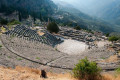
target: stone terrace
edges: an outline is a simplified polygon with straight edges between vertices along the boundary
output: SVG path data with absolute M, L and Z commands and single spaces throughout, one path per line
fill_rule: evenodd
M 60 32 L 58 34 L 67 39 L 71 39 L 79 41 L 84 42 L 88 45 L 89 45 L 89 48 L 99 47 L 93 42 L 96 41 L 100 41 L 103 39 L 101 38 L 96 36 L 90 33 L 80 30 L 76 30 L 72 28 L 60 27 Z
M 1 36 L 1 40 L 5 47 L 11 52 L 13 52 L 10 54 L 14 54 L 22 58 L 32 62 L 51 67 L 56 68 L 64 69 L 68 69 L 68 70 L 73 68 L 75 64 L 77 64 L 79 60 L 84 59 L 82 58 L 88 57 L 88 59 L 93 61 L 97 61 L 103 58 L 107 58 L 114 54 L 114 52 L 107 51 L 105 48 L 96 48 L 95 50 L 93 49 L 90 50 L 85 52 L 80 55 L 70 55 L 63 53 L 62 53 L 58 51 L 54 48 L 52 48 L 52 47 L 45 44 L 40 43 L 36 41 L 30 41 L 26 39 L 17 37 L 12 37 L 11 39 L 11 36 L 4 34 L 2 35 Z M 101 66 L 105 67 L 106 63 L 105 65 L 100 63 L 100 67 Z
M 45 34 L 41 36 L 38 34 L 36 30 L 33 30 L 29 28 L 27 28 L 24 26 L 17 25 L 14 29 L 7 32 L 4 34 L 10 35 L 12 37 L 16 36 L 21 38 L 22 37 L 25 39 L 32 41 L 37 41 L 51 46 L 55 46 L 55 45 L 60 43 L 62 41 L 59 40 L 51 34 L 50 33 L 46 31 L 44 32 Z
M 58 39 L 51 34 L 46 31 L 44 31 L 45 34 L 41 36 L 37 34 L 37 32 L 36 30 L 32 30 L 29 28 L 24 27 L 26 26 L 18 26 L 13 29 L 14 30 L 9 31 L 4 34 L 1 35 L 1 42 L 4 47 L 5 48 L 1 48 L 0 55 L 0 64 L 4 65 L 9 67 L 19 65 L 23 65 L 35 67 L 39 67 L 40 65 L 47 66 L 47 67 L 60 69 L 69 70 L 73 69 L 74 65 L 78 63 L 78 61 L 86 57 L 88 57 L 89 60 L 93 61 L 97 61 L 99 66 L 103 69 L 114 69 L 119 66 L 120 62 L 119 61 L 114 63 L 107 63 L 99 62 L 99 61 L 107 58 L 117 53 L 113 52 L 115 51 L 111 51 L 107 50 L 107 47 L 95 48 L 88 50 L 78 55 L 70 55 L 60 52 L 54 47 L 52 47 L 59 43 L 62 41 Z M 71 37 L 68 38 L 78 37 L 79 41 L 83 40 L 84 43 L 85 41 L 87 45 L 87 41 L 88 41 L 88 45 L 90 42 L 94 42 L 96 40 L 100 40 L 99 38 L 94 36 L 94 38 L 93 39 L 93 35 L 82 31 L 76 31 L 75 29 L 75 32 L 71 30 L 67 30 L 69 31 L 65 34 Z M 64 30 L 63 28 L 63 33 L 64 33 L 66 29 Z M 86 38 L 90 38 L 90 40 L 87 40 L 88 39 Z M 16 59 L 15 61 L 16 57 L 18 57 L 17 60 Z M 60 32 L 60 34 L 64 35 Z M 73 36 L 73 37 L 71 36 L 72 34 Z M 66 34 L 69 33 L 71 34 Z M 80 35 L 82 36 L 79 36 Z

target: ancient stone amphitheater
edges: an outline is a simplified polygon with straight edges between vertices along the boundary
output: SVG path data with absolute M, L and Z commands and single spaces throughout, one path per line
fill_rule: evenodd
M 58 72 L 59 71 L 71 70 L 75 67 L 73 66 L 78 63 L 78 61 L 86 57 L 88 57 L 88 59 L 93 61 L 97 61 L 98 65 L 103 69 L 107 70 L 111 70 L 117 68 L 119 65 L 119 61 L 115 62 L 111 62 L 107 63 L 103 62 L 99 62 L 103 57 L 106 58 L 107 58 L 115 54 L 115 52 L 114 51 L 110 51 L 108 50 L 104 47 L 91 49 L 92 50 L 88 50 L 81 54 L 71 55 L 58 51 L 56 48 L 57 45 L 62 43 L 63 41 L 57 38 L 52 34 L 46 31 L 47 30 L 42 30 L 40 31 L 44 33 L 43 35 L 39 35 L 36 30 L 33 30 L 24 26 L 20 26 L 18 25 L 12 30 L 6 32 L 0 36 L 1 43 L 0 41 L 0 43 L 2 46 L 0 49 L 0 65 L 10 67 L 14 67 L 18 65 L 25 66 L 33 67 L 36 68 L 45 69 L 49 71 L 54 71 Z

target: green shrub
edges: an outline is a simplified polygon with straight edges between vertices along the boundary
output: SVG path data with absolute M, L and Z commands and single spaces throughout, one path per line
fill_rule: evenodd
M 35 24 L 34 26 L 41 26 L 39 24 Z
M 2 45 L 0 45 L 0 48 L 2 48 Z
M 8 56 L 8 58 L 11 58 L 11 56 Z
M 35 58 L 39 60 L 40 58 L 41 57 L 37 57 Z
M 77 26 L 73 29 L 80 30 L 81 30 L 80 26 Z
M 116 69 L 117 74 L 120 74 L 120 67 Z
M 4 19 L 1 19 L 0 24 L 3 25 L 7 25 L 8 24 L 8 20 Z
M 23 59 L 21 58 L 17 58 L 17 60 L 21 61 Z
M 100 73 L 101 69 L 96 66 L 98 65 L 94 62 L 90 62 L 87 58 L 80 60 L 78 64 L 76 64 L 75 68 L 73 70 L 73 75 L 75 78 L 87 80 L 98 80 L 99 77 L 100 79 Z
M 115 36 L 111 36 L 110 38 L 109 36 L 109 41 L 115 41 L 119 40 L 119 37 Z
M 108 33 L 107 32 L 106 37 L 109 37 L 110 34 Z
M 48 24 L 47 29 L 49 32 L 54 33 L 52 32 L 58 33 L 59 32 L 59 28 L 55 22 L 52 22 Z
M 8 25 L 13 25 L 22 24 L 20 22 L 16 20 L 13 20 L 9 22 Z

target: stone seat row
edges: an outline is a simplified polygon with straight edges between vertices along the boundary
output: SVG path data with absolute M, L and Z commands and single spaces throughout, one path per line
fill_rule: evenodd
M 25 37 L 25 39 L 35 41 L 37 41 L 48 45 L 53 46 L 59 43 L 61 41 L 59 40 L 53 35 L 46 31 L 47 32 L 43 35 L 41 36 L 36 32 L 38 31 L 32 30 L 31 29 L 24 27 L 26 26 L 17 26 L 13 29 L 15 30 L 11 30 L 5 33 L 5 34 L 10 35 L 13 37 L 15 36 L 20 37 Z

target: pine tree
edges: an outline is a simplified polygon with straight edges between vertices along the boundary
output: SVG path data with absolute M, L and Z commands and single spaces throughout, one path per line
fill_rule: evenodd
M 20 12 L 18 12 L 19 21 L 21 22 L 22 20 L 22 16 Z
M 42 14 L 40 12 L 40 21 L 44 21 L 42 19 Z

